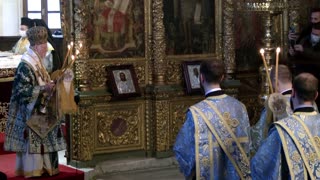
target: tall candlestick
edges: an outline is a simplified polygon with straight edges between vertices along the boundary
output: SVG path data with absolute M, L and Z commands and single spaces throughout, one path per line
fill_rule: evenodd
M 67 63 L 69 55 L 71 51 L 71 47 L 73 46 L 73 42 L 72 45 L 70 44 L 67 46 L 68 50 L 63 63 L 62 68 L 66 68 L 64 67 L 69 63 Z
M 260 50 L 260 54 L 261 54 L 265 69 L 268 82 L 270 88 L 270 92 L 273 93 L 273 90 L 271 81 L 269 72 L 268 68 L 269 69 L 266 62 L 264 54 L 264 49 L 262 49 Z
M 276 67 L 275 72 L 275 90 L 278 90 L 278 71 L 279 57 L 280 49 L 279 46 L 276 50 L 276 65 L 275 69 Z

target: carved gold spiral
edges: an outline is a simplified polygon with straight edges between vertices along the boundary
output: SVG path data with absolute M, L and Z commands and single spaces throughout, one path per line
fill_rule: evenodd
M 168 121 L 169 114 L 169 110 L 168 101 L 157 101 L 156 104 L 156 133 L 157 131 L 156 138 L 156 151 L 159 152 L 165 151 L 169 150 L 170 137 L 169 132 L 169 128 L 168 130 L 169 124 L 169 119 Z
M 234 4 L 233 0 L 226 0 L 224 1 L 223 2 L 223 10 L 224 8 L 223 15 L 223 27 L 224 31 L 223 38 L 223 58 L 226 65 L 226 70 L 228 74 L 234 74 L 235 72 L 236 67 L 235 60 L 235 53 L 234 34 L 234 25 L 233 21 L 234 15 Z
M 165 84 L 166 61 L 165 48 L 166 50 L 165 33 L 165 29 L 163 21 L 164 14 L 163 13 L 163 1 L 161 0 L 155 0 L 152 5 L 153 13 L 153 24 L 152 22 L 153 28 L 153 45 L 152 43 L 153 49 L 153 61 L 155 76 L 155 81 L 160 84 Z
M 84 99 L 81 102 L 80 107 L 78 113 L 74 115 L 71 121 L 72 125 L 72 133 L 73 133 L 71 138 L 72 140 L 72 159 L 79 160 L 91 160 L 92 158 L 94 145 L 93 136 L 92 129 L 94 129 L 94 113 L 93 115 L 94 110 L 92 106 L 89 106 L 92 104 L 92 100 L 88 100 Z

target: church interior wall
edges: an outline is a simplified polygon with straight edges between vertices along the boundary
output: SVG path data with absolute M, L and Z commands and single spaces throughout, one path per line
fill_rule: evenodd
M 62 18 L 63 43 L 64 49 L 72 40 L 77 48 L 81 42 L 83 47 L 76 61 L 74 69 L 76 77 L 75 83 L 79 91 L 80 99 L 77 113 L 71 115 L 69 133 L 70 140 L 68 158 L 69 162 L 84 162 L 84 165 L 106 158 L 120 154 L 143 156 L 165 157 L 172 155 L 172 147 L 175 137 L 184 121 L 184 116 L 188 107 L 203 98 L 200 91 L 194 94 L 187 94 L 182 66 L 184 62 L 207 60 L 222 60 L 226 63 L 227 78 L 224 86 L 228 94 L 232 95 L 240 99 L 247 107 L 252 125 L 258 120 L 261 108 L 263 104 L 259 98 L 263 87 L 259 68 L 262 64 L 258 52 L 263 45 L 263 31 L 265 27 L 260 13 L 246 13 L 238 10 L 236 1 L 217 0 L 213 1 L 205 0 L 208 6 L 215 9 L 203 9 L 207 18 L 202 22 L 198 19 L 194 19 L 195 26 L 189 26 L 188 21 L 184 21 L 184 16 L 179 16 L 181 7 L 186 6 L 185 1 L 157 0 L 152 1 L 144 0 L 133 1 L 125 0 L 118 0 L 118 11 L 113 15 L 109 15 L 110 11 L 108 1 L 92 0 L 85 1 L 75 0 L 61 2 Z M 128 96 L 124 98 L 118 98 L 111 92 L 110 81 L 107 70 L 109 66 L 123 66 L 133 65 L 139 87 L 139 96 Z M 284 47 L 286 46 L 285 37 L 287 31 L 283 24 L 308 19 L 308 8 L 315 4 L 320 5 L 319 1 L 314 0 L 304 9 L 293 9 L 300 13 L 299 19 L 289 19 L 290 11 L 283 11 L 275 23 L 274 30 L 279 37 L 277 43 Z M 292 0 L 288 3 L 306 3 L 301 0 Z M 186 32 L 185 37 L 181 37 L 181 32 Z M 188 33 L 197 34 L 189 37 Z M 189 40 L 184 42 L 184 38 Z

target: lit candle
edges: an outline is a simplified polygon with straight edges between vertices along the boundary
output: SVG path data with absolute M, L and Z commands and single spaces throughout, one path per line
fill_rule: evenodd
M 263 48 L 261 49 L 260 50 L 260 54 L 261 54 L 265 69 L 267 78 L 268 79 L 268 83 L 270 88 L 270 92 L 273 93 L 273 90 L 271 81 L 269 72 L 268 68 L 269 69 L 266 62 L 265 58 L 264 53 L 265 52 Z
M 75 61 L 76 58 L 75 55 L 71 55 L 71 58 L 72 60 L 69 66 L 70 69 L 71 67 Z
M 276 65 L 275 69 L 276 67 L 275 72 L 275 87 L 276 85 L 275 90 L 279 89 L 278 88 L 278 71 L 279 57 L 280 50 L 279 46 L 276 50 Z

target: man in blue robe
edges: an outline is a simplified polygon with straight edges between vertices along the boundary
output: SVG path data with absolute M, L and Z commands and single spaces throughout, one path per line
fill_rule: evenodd
M 249 158 L 248 157 L 250 147 L 249 124 L 248 114 L 244 105 L 234 98 L 225 94 L 220 87 L 220 83 L 224 77 L 225 69 L 222 61 L 203 61 L 200 66 L 200 83 L 205 92 L 206 99 L 190 107 L 186 115 L 186 120 L 177 137 L 174 147 L 174 151 L 181 170 L 187 179 L 246 179 L 250 178 Z
M 289 104 L 291 95 L 292 81 L 292 75 L 287 65 L 279 65 L 278 68 L 278 76 L 277 87 L 276 84 L 275 77 L 276 79 L 275 70 L 275 66 L 273 66 L 270 73 L 270 77 L 272 84 L 275 93 L 279 93 L 284 96 L 287 101 L 287 115 L 292 114 L 292 111 Z M 268 103 L 266 102 L 264 107 L 261 113 L 259 121 L 251 128 L 252 148 L 251 153 L 254 154 L 259 148 L 263 140 L 267 137 L 269 128 L 273 122 L 274 121 L 272 112 L 268 106 Z
M 293 114 L 288 117 L 274 123 L 274 127 L 271 129 L 267 138 L 263 143 L 251 161 L 251 170 L 253 179 L 320 179 L 320 115 L 313 107 L 313 103 L 318 94 L 318 81 L 312 74 L 306 73 L 301 73 L 294 79 L 291 98 L 291 102 L 293 110 Z

